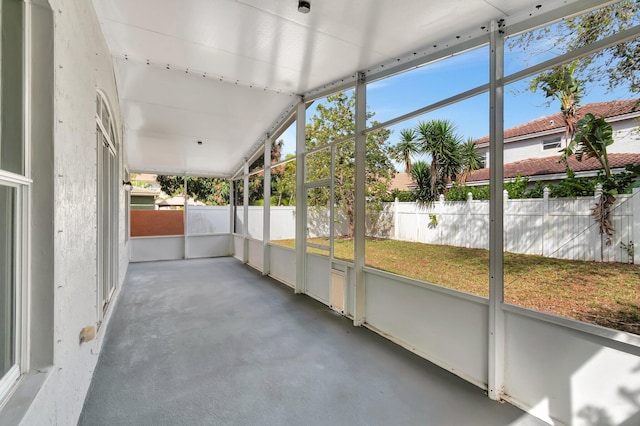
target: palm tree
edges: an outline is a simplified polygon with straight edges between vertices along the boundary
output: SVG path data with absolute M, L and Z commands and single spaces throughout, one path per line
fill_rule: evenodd
M 430 165 L 423 161 L 418 161 L 413 164 L 410 175 L 416 183 L 416 187 L 414 191 L 417 201 L 424 203 L 434 201 L 434 195 L 431 190 L 431 178 Z
M 464 184 L 472 171 L 478 170 L 484 167 L 484 161 L 481 155 L 477 150 L 477 143 L 471 138 L 460 147 L 461 161 L 461 174 L 459 180 L 461 184 Z
M 584 88 L 584 82 L 575 78 L 575 72 L 578 65 L 578 61 L 574 61 L 568 64 L 562 65 L 542 73 L 530 81 L 530 90 L 535 93 L 538 87 L 542 88 L 547 98 L 555 98 L 560 101 L 561 106 L 561 110 L 565 124 L 565 142 L 572 139 L 576 130 L 576 110 Z
M 419 122 L 416 129 L 418 133 L 418 141 L 420 144 L 421 150 L 431 156 L 430 176 L 431 180 L 431 192 L 435 195 L 438 191 L 438 186 L 443 189 L 448 180 L 454 180 L 460 171 L 460 151 L 461 139 L 455 132 L 455 125 L 447 120 L 436 119 L 425 122 Z
M 611 238 L 615 231 L 612 225 L 611 213 L 617 192 L 612 176 L 606 148 L 614 142 L 612 127 L 603 117 L 597 118 L 592 113 L 588 113 L 578 123 L 575 135 L 566 148 L 562 150 L 561 160 L 567 161 L 568 157 L 575 153 L 576 159 L 581 162 L 583 158 L 596 158 L 600 163 L 605 175 L 605 179 L 602 193 L 591 212 L 599 226 L 599 231 L 601 238 L 606 235 L 605 242 L 607 246 L 611 245 Z M 603 249 L 601 245 L 601 259 L 603 255 Z
M 587 113 L 584 118 L 579 121 L 577 130 L 574 137 L 570 142 L 566 148 L 562 150 L 562 159 L 566 159 L 575 153 L 577 161 L 582 161 L 583 158 L 596 158 L 600 163 L 607 179 L 611 177 L 611 171 L 608 159 L 607 147 L 614 142 L 613 137 L 612 127 L 603 117 L 597 118 L 592 113 Z
M 458 135 L 454 135 L 454 137 L 446 139 L 445 149 L 446 155 L 441 156 L 441 160 L 438 166 L 439 179 L 438 180 L 440 185 L 438 193 L 444 193 L 447 184 L 456 180 L 462 169 L 462 140 Z
M 405 165 L 405 172 L 410 175 L 411 171 L 411 166 L 412 156 L 420 153 L 420 148 L 417 142 L 417 132 L 413 129 L 403 129 L 401 132 L 401 140 L 393 147 L 391 152 L 393 159 L 399 162 L 403 162 Z

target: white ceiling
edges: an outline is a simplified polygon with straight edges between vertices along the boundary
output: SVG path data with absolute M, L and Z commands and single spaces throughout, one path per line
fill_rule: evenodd
M 103 30 L 112 53 L 124 121 L 127 156 L 131 170 L 183 174 L 221 176 L 230 176 L 278 121 L 293 108 L 302 95 L 343 79 L 350 81 L 358 71 L 366 71 L 415 59 L 414 53 L 424 54 L 486 33 L 481 27 L 498 18 L 521 20 L 579 0 L 311 0 L 311 12 L 305 15 L 297 12 L 297 0 L 94 0 Z

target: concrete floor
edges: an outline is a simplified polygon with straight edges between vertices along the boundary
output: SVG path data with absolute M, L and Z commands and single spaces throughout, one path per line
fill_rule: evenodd
M 488 400 L 483 391 L 366 329 L 353 327 L 351 321 L 334 313 L 327 307 L 303 295 L 294 295 L 292 290 L 231 258 L 208 259 L 131 264 L 124 287 L 114 310 L 100 357 L 79 423 L 83 425 L 409 425 L 540 425 L 545 424 L 513 406 Z

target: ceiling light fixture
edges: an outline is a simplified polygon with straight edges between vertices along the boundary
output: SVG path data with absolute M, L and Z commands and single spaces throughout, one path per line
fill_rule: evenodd
M 301 13 L 306 14 L 310 12 L 310 7 L 311 9 L 310 2 L 306 1 L 299 1 L 298 4 L 298 11 Z

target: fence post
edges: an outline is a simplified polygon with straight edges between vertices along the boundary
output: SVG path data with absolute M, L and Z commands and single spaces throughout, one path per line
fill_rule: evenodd
M 436 206 L 434 210 L 434 214 L 436 215 L 436 221 L 444 219 L 444 206 L 445 198 L 444 194 L 440 194 L 438 198 L 439 202 Z M 448 238 L 445 242 L 444 239 L 442 229 L 442 225 L 436 227 L 438 239 L 440 245 L 452 245 L 453 241 Z
M 508 238 L 508 234 L 509 224 L 507 212 L 509 197 L 508 190 L 504 189 L 503 192 L 503 213 L 502 211 L 503 217 L 503 251 L 510 251 L 509 246 L 513 246 L 513 242 Z
M 632 191 L 631 205 L 632 225 L 632 236 L 634 244 L 640 244 L 640 188 L 634 188 Z M 640 246 L 638 250 L 634 250 L 634 254 L 633 259 L 634 264 L 640 264 Z
M 550 195 L 551 189 L 546 185 L 543 191 L 543 205 L 542 228 L 542 247 L 541 251 L 542 251 L 541 255 L 544 256 L 549 253 L 545 251 L 546 243 L 548 232 L 548 224 L 550 208 Z
M 420 218 L 419 211 L 420 203 L 417 202 L 419 201 L 415 201 L 414 204 L 415 218 L 416 222 L 415 231 L 415 237 L 414 241 L 419 243 L 419 238 L 420 232 L 419 234 L 420 226 Z
M 594 259 L 596 258 L 596 254 L 599 248 L 600 258 L 600 262 L 604 262 L 604 250 L 603 237 L 600 233 L 598 225 L 593 229 L 595 229 L 597 234 L 595 248 L 596 246 L 596 253 L 594 253 Z M 594 195 L 594 199 L 597 204 L 600 200 L 600 196 L 602 195 L 603 189 L 602 184 L 598 183 L 595 187 Z
M 400 201 L 397 196 L 396 198 L 393 202 L 393 238 L 394 240 L 398 240 L 398 232 L 399 234 L 398 228 L 400 225 L 400 219 L 398 216 L 398 212 Z
M 471 222 L 471 204 L 473 200 L 473 194 L 470 192 L 468 192 L 467 196 L 467 200 L 466 234 L 466 248 L 471 248 L 471 234 L 474 228 Z

